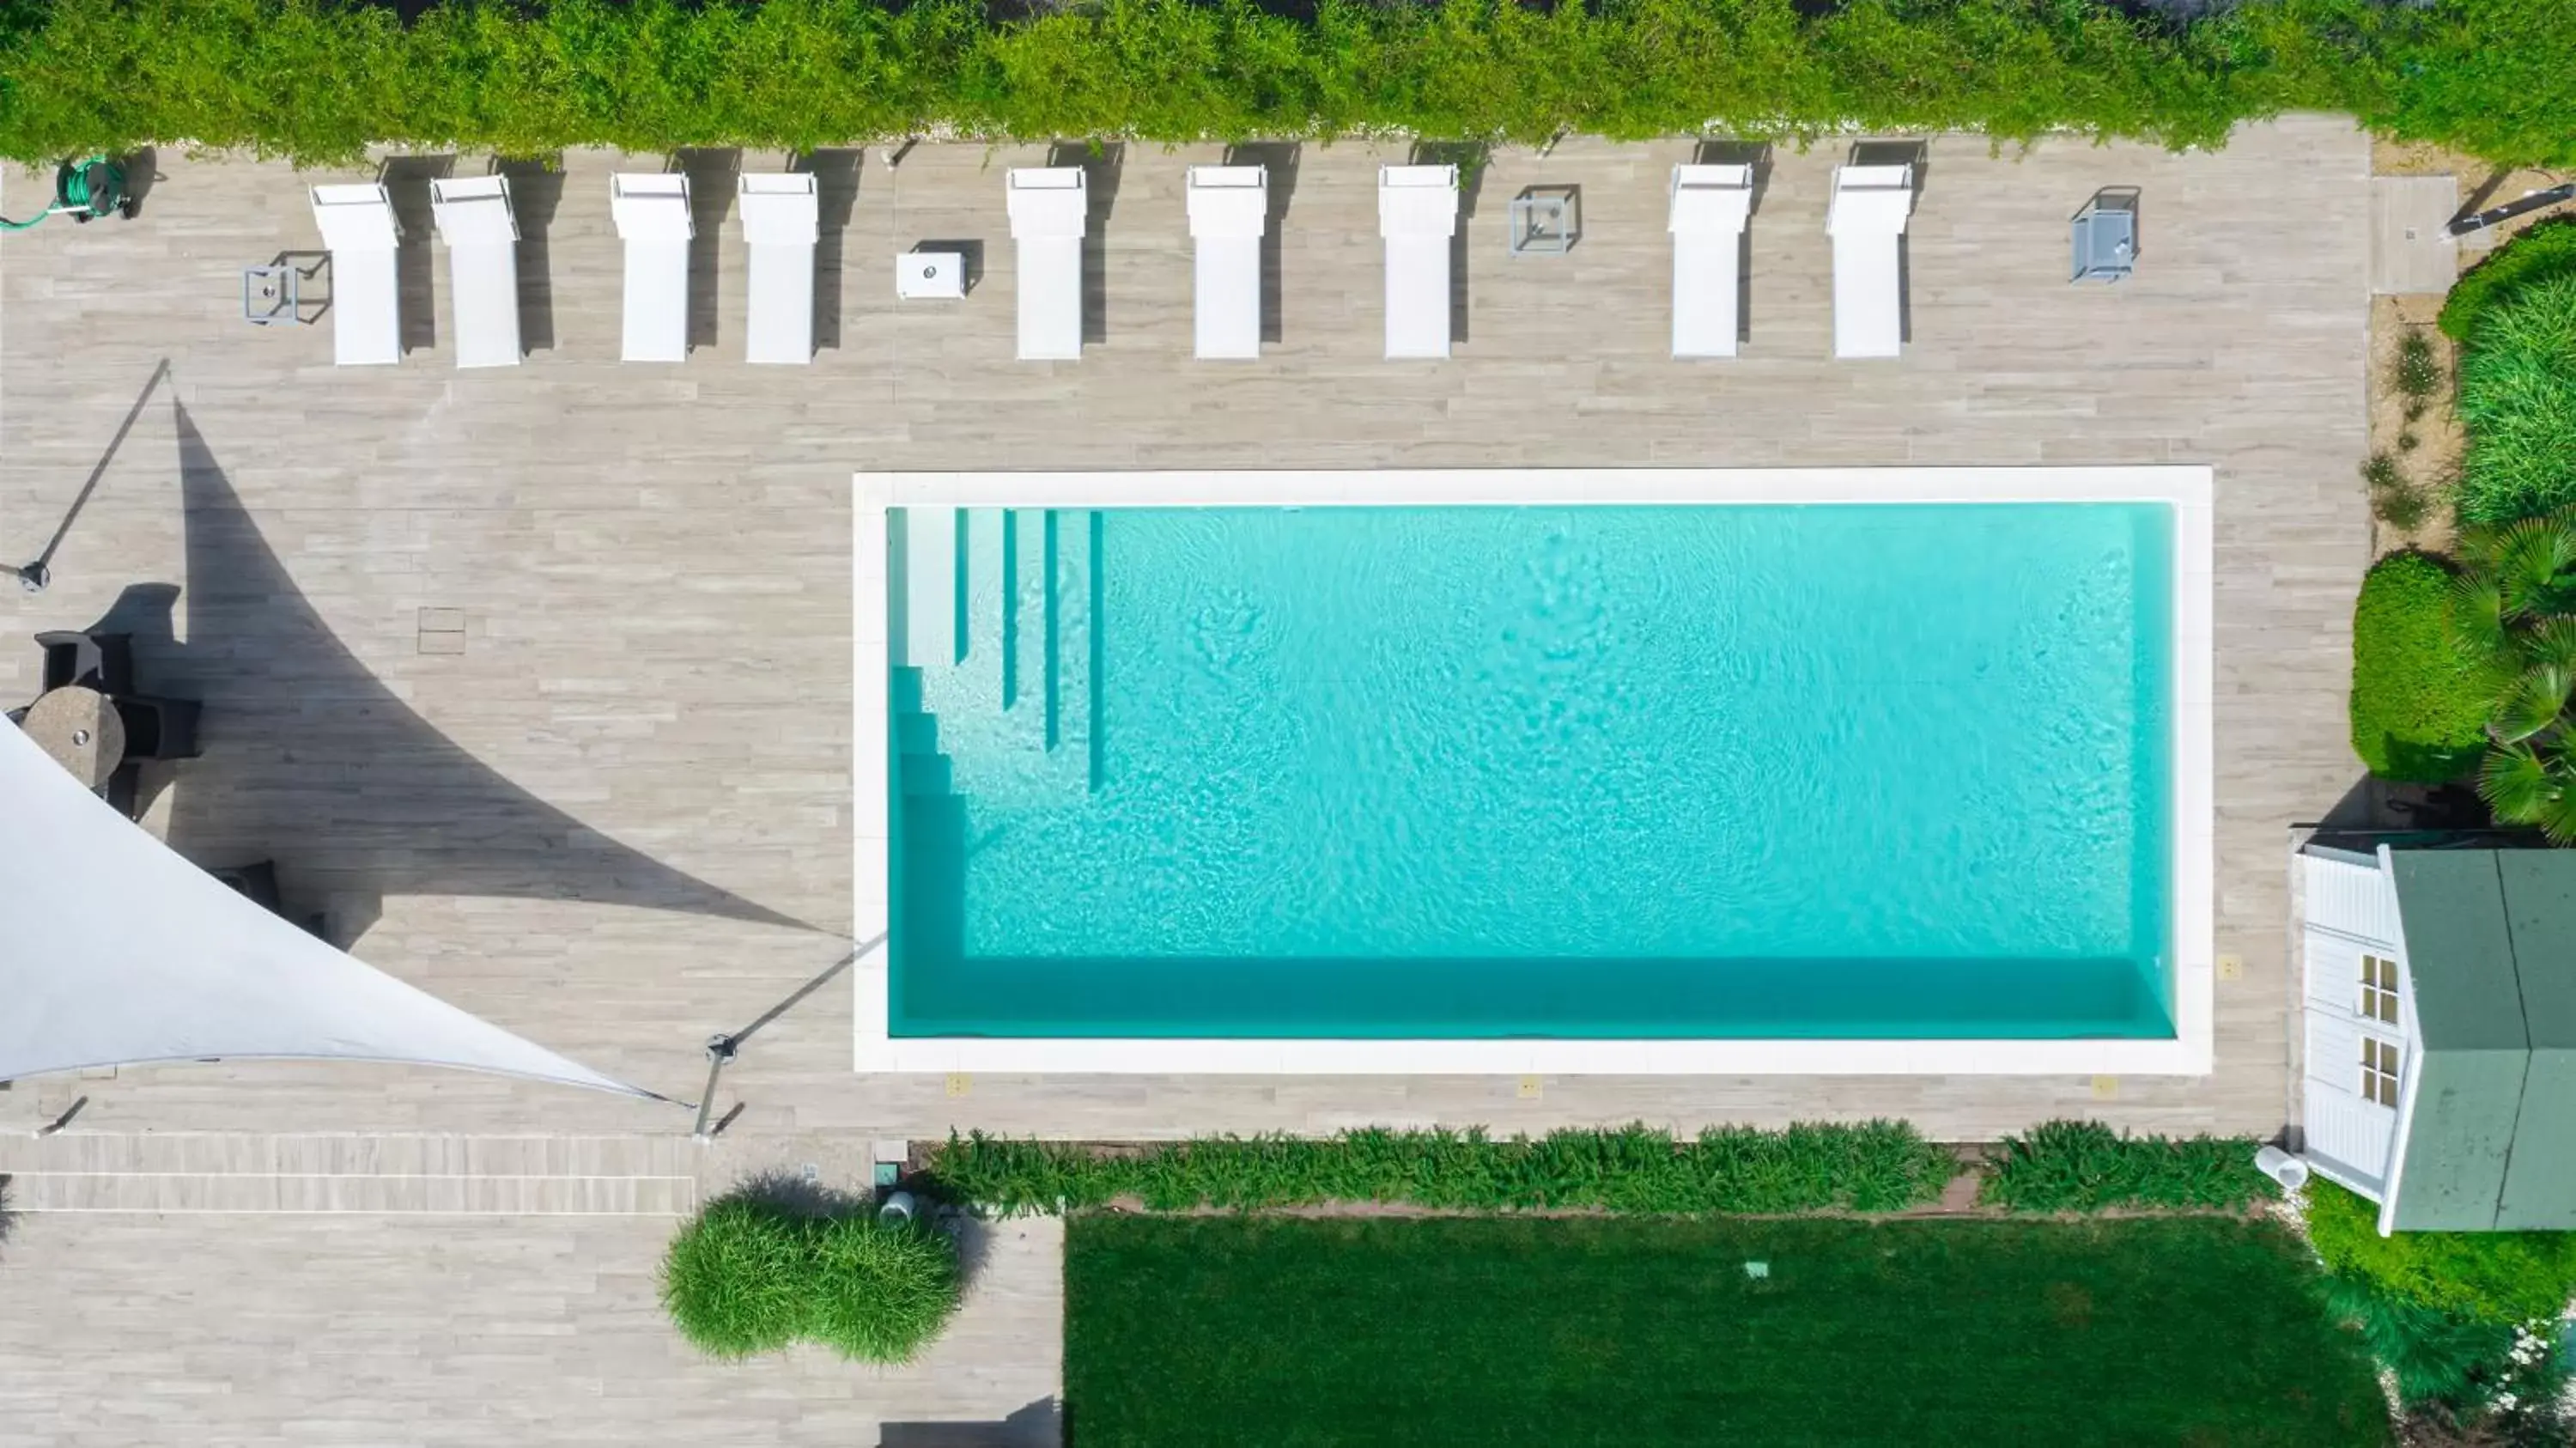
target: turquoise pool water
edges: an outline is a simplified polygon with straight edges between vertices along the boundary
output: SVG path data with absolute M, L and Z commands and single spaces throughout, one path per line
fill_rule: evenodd
M 896 821 L 889 1027 L 894 1034 L 1105 1037 L 2158 1037 L 2172 1034 L 2166 923 L 2172 513 L 2161 504 L 1007 510 L 892 516 Z

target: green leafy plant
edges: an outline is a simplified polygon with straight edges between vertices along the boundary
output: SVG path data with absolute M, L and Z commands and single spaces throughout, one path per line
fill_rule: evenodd
M 2467 521 L 2490 525 L 2547 512 L 2576 502 L 2576 461 L 2565 444 L 2576 428 L 2576 275 L 2528 287 L 2487 312 L 2462 367 L 2461 415 L 2468 432 L 2462 512 Z
M 802 1339 L 822 1343 L 855 1360 L 885 1363 L 907 1362 L 938 1335 L 959 1300 L 958 1266 L 954 1245 L 945 1234 L 916 1223 L 888 1224 L 857 1210 L 819 1216 L 807 1207 L 752 1190 L 716 1200 L 682 1228 L 667 1250 L 660 1276 L 660 1298 L 682 1336 L 711 1356 L 734 1359 L 782 1349 Z
M 1785 1213 L 1823 1210 L 1891 1212 L 1933 1201 L 1957 1169 L 1956 1158 L 1903 1123 L 1875 1122 L 1859 1125 L 1800 1125 L 1778 1132 L 1721 1127 L 1686 1141 L 1639 1125 L 1617 1130 L 1561 1130 L 1540 1138 L 1493 1139 L 1483 1132 L 1359 1130 L 1324 1139 L 1208 1137 L 1129 1151 L 982 1135 L 954 1136 L 934 1154 L 929 1170 L 947 1192 L 991 1210 L 1006 1213 L 1073 1211 L 1132 1197 L 1155 1211 L 1217 1206 L 1247 1210 L 1341 1202 L 1401 1203 L 1431 1208 L 1482 1211 L 1593 1208 L 1634 1214 Z
M 2386 452 L 2379 452 L 2366 461 L 2361 470 L 2375 516 L 2392 527 L 2406 532 L 2421 524 L 2430 511 L 2430 499 L 2426 490 L 2408 478 L 2398 461 Z M 2408 432 L 2399 438 L 2401 449 L 2411 449 L 2417 440 Z
M 2567 444 L 2576 434 L 2576 274 L 2524 286 L 2486 311 L 2460 366 L 2460 415 L 2467 433 L 2460 502 L 2462 519 L 2473 524 L 2495 525 L 2576 505 L 2576 449 Z
M 2372 1354 L 2395 1377 L 2400 1401 L 2409 1406 L 2440 1404 L 2458 1408 L 2483 1405 L 2513 1341 L 2512 1328 L 2413 1301 L 2364 1278 L 2337 1275 L 2327 1277 L 2323 1290 L 2329 1311 L 2358 1329 Z
M 2455 779 L 2476 767 L 2488 744 L 2484 729 L 2496 687 L 2496 674 L 2456 647 L 2446 631 L 2453 581 L 2451 570 L 2433 555 L 2405 551 L 2380 560 L 2365 577 L 2356 606 L 2353 627 L 2354 670 L 2349 712 L 2353 749 L 2373 774 L 2386 779 L 2433 783 Z
M 0 11 L 0 154 L 28 162 L 157 142 L 249 149 L 314 161 L 356 161 L 369 144 L 459 146 L 531 156 L 589 144 L 657 151 L 692 145 L 799 149 L 935 133 L 994 139 L 1108 136 L 1162 142 L 1401 133 L 1433 139 L 1539 142 L 1574 131 L 1629 140 L 1716 131 L 1768 137 L 1973 129 L 2011 141 L 2060 132 L 2215 147 L 2240 123 L 2295 110 L 2344 109 L 2397 136 L 2453 144 L 2502 162 L 2576 161 L 2576 136 L 2565 125 L 2576 53 L 2557 0 L 2440 0 L 2425 9 L 2355 0 L 2278 0 L 2149 24 L 2112 0 L 1618 0 L 1546 7 L 1495 0 L 1324 0 L 1300 14 L 1250 0 L 1103 0 L 992 11 L 979 0 L 547 0 L 458 0 L 422 7 L 315 0 L 23 0 Z
M 2420 330 L 2411 328 L 2401 334 L 2393 370 L 2393 379 L 2399 392 L 2408 399 L 2407 417 L 2410 421 L 2420 416 L 2425 406 L 2441 387 L 2443 378 L 2440 361 L 2430 341 Z
M 1981 1188 L 1982 1201 L 2019 1212 L 2093 1212 L 2109 1208 L 2234 1209 L 2279 1195 L 2277 1186 L 2251 1164 L 2259 1143 L 2241 1138 L 2128 1136 L 2097 1122 L 2061 1120 L 2044 1123 L 2019 1136 L 2008 1136 L 2000 1143 Z
M 2491 703 L 2485 730 L 2494 744 L 2479 768 L 2479 790 L 2498 819 L 2537 827 L 2558 844 L 2576 841 L 2576 723 L 2567 715 L 2576 691 L 2576 509 L 2493 527 L 2465 529 L 2460 546 L 2469 566 L 2452 585 L 2445 616 L 2447 632 L 2457 657 L 2477 668 L 2487 682 Z
M 2399 1232 L 2384 1238 L 2377 1233 L 2377 1206 L 2336 1184 L 2317 1179 L 2305 1191 L 2305 1215 L 2310 1242 L 2331 1273 L 2363 1281 L 2396 1299 L 2506 1328 L 2532 1320 L 2554 1320 L 2576 1296 L 2576 1233 L 2508 1232 Z
M 2473 341 L 2479 321 L 2490 309 L 2534 284 L 2576 274 L 2576 216 L 2541 220 L 2507 241 L 2460 277 L 2446 298 L 2436 324 L 2454 342 L 2466 344 Z

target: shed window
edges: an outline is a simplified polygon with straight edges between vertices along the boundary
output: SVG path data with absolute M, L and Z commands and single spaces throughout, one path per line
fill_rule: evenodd
M 2402 1053 L 2399 1046 L 2366 1035 L 2361 1041 L 2361 1096 L 2373 1103 L 2393 1109 L 2398 1105 L 2398 1085 Z
M 2393 960 L 2367 954 L 2360 956 L 2360 988 L 2359 1013 L 2363 1018 L 2394 1025 L 2399 1021 L 2397 966 Z

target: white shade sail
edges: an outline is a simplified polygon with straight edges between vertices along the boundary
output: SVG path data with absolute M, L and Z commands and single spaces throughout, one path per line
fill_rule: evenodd
M 0 1081 L 90 1067 L 223 1058 L 326 1059 L 443 1066 L 529 1078 L 657 1099 L 656 1094 L 613 1080 L 458 1009 L 347 955 L 253 902 L 172 851 L 93 795 L 13 725 L 0 728 L 0 908 L 8 922 L 0 957 Z

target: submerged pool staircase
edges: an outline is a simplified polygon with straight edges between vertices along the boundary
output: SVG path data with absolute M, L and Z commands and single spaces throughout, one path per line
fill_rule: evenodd
M 983 796 L 1020 802 L 1073 801 L 1100 787 L 1098 579 L 1099 513 L 1085 510 L 910 508 L 889 513 L 889 663 L 899 789 L 907 797 Z

